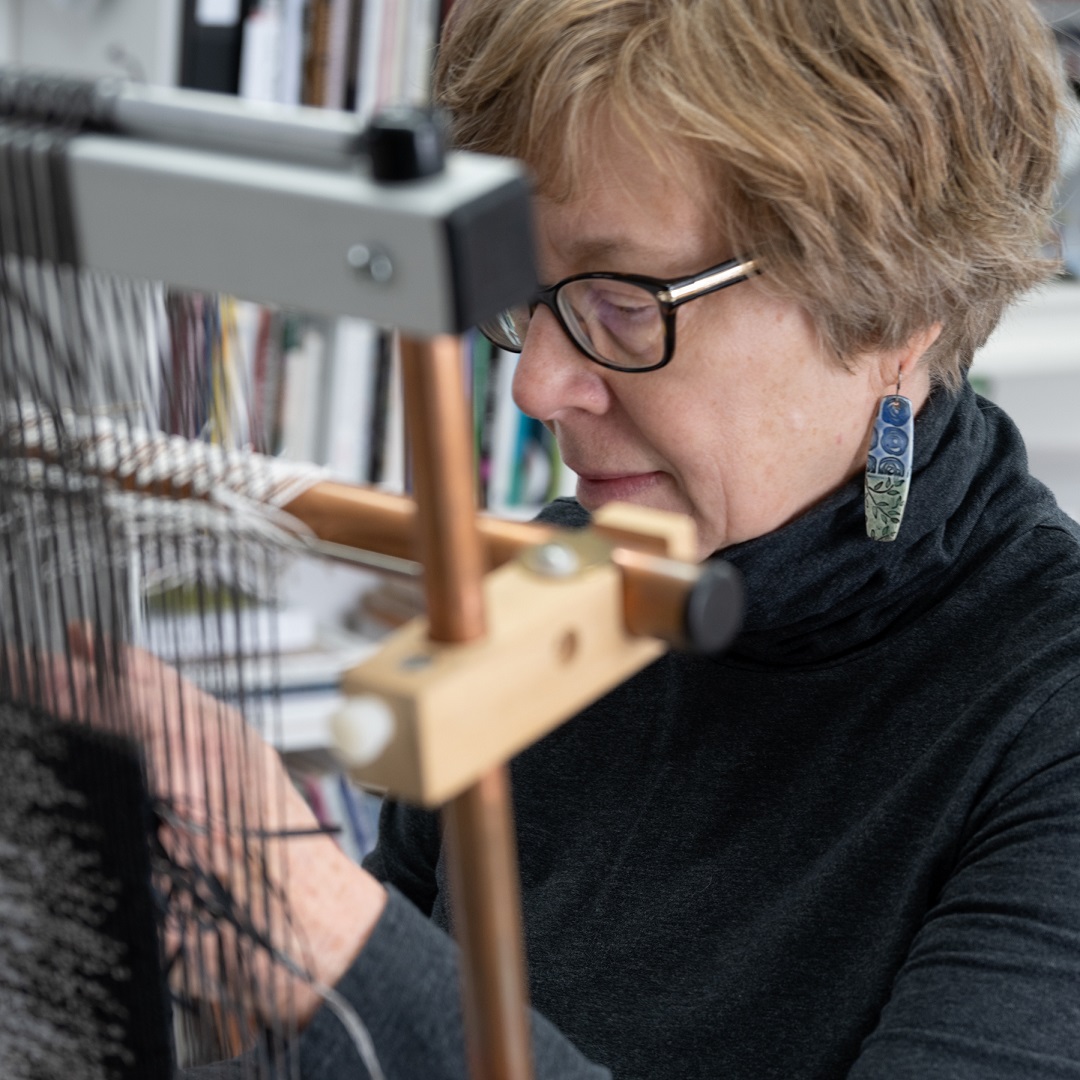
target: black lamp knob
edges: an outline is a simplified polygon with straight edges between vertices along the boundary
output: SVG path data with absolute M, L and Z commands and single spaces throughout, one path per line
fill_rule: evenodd
M 373 177 L 377 182 L 392 183 L 419 179 L 438 174 L 444 167 L 446 138 L 445 122 L 435 110 L 398 106 L 385 108 L 375 116 L 366 132 L 367 143 Z

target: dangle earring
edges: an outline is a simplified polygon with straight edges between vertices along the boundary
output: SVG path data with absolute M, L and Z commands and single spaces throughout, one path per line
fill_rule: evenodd
M 898 371 L 897 392 L 882 398 L 875 418 L 865 476 L 864 494 L 867 535 L 873 540 L 892 541 L 897 537 L 903 516 L 910 487 L 913 453 L 913 419 L 911 401 L 900 394 L 902 373 Z

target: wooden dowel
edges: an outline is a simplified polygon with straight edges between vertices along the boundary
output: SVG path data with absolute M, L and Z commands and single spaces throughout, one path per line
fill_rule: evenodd
M 284 506 L 283 510 L 305 524 L 321 540 L 401 558 L 420 558 L 416 520 L 416 505 L 411 498 L 364 487 L 332 481 L 321 481 Z M 557 531 L 551 526 L 479 516 L 474 513 L 474 528 L 479 532 L 485 568 L 493 569 L 513 559 L 522 549 L 551 539 Z
M 463 1005 L 470 1070 L 473 1080 L 531 1080 L 532 1068 L 516 854 L 507 767 L 501 765 L 452 802 L 446 811 L 446 833 L 455 928 L 462 951 Z M 465 399 L 462 343 L 456 338 L 442 337 L 426 342 L 401 339 L 406 425 L 411 449 L 416 507 L 415 531 L 424 572 L 430 638 L 443 643 L 464 643 L 484 635 L 482 580 L 484 561 L 475 508 L 470 418 Z
M 627 629 L 633 634 L 658 637 L 680 647 L 685 647 L 685 623 L 687 598 L 698 579 L 699 567 L 624 548 L 616 548 L 612 553 L 612 561 L 619 567 L 623 580 L 623 614 Z
M 312 529 L 320 539 L 403 558 L 418 558 L 418 542 L 415 505 L 411 499 L 344 484 L 323 482 L 306 491 L 284 509 Z M 635 634 L 656 637 L 678 647 L 685 644 L 685 614 L 687 598 L 698 578 L 698 568 L 638 549 L 618 546 L 612 550 L 612 560 L 619 568 L 624 580 L 624 604 L 628 629 Z M 493 569 L 517 557 L 524 549 L 553 540 L 558 530 L 546 525 L 482 517 L 475 519 L 486 569 Z
M 371 488 L 330 481 L 321 481 L 284 506 L 283 510 L 310 528 L 320 540 L 403 559 L 418 559 L 416 528 L 416 506 L 412 499 Z

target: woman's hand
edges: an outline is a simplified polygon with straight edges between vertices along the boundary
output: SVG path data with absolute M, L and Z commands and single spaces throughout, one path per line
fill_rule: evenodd
M 77 677 L 58 693 L 82 698 L 70 707 L 99 727 L 135 738 L 144 749 L 152 792 L 162 815 L 161 842 L 176 871 L 166 925 L 166 944 L 187 958 L 176 970 L 186 992 L 216 994 L 233 984 L 243 987 L 245 1004 L 265 1019 L 292 1010 L 303 1025 L 322 1001 L 312 986 L 273 961 L 269 949 L 255 942 L 268 940 L 316 983 L 332 986 L 352 962 L 380 916 L 387 897 L 381 885 L 346 856 L 325 832 L 287 775 L 278 754 L 236 710 L 199 689 L 153 655 L 136 648 L 96 642 L 87 628 L 75 627 L 68 636 Z

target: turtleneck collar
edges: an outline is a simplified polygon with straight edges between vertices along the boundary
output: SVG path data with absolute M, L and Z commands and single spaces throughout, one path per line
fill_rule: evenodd
M 787 526 L 719 553 L 743 574 L 747 604 L 743 630 L 724 661 L 786 666 L 830 663 L 876 642 L 931 607 L 949 588 L 1017 534 L 1041 520 L 1064 520 L 1049 491 L 1028 473 L 1026 453 L 1019 432 L 1005 414 L 965 386 L 958 392 L 936 389 L 915 420 L 914 479 L 898 539 L 880 543 L 866 537 L 863 508 L 863 479 L 860 475 Z M 572 499 L 559 499 L 541 514 L 541 521 L 577 528 L 588 523 L 588 514 Z
M 876 542 L 866 536 L 863 509 L 863 479 L 860 475 L 786 527 L 725 550 L 722 555 L 741 571 L 746 585 L 747 608 L 743 631 L 728 657 L 785 666 L 835 661 L 897 629 L 933 605 L 952 585 L 1022 529 L 1057 512 L 1052 495 L 1027 472 L 1026 453 L 1018 431 L 1006 415 L 965 386 L 959 393 L 936 389 L 916 419 L 913 479 L 900 534 L 893 542 Z

